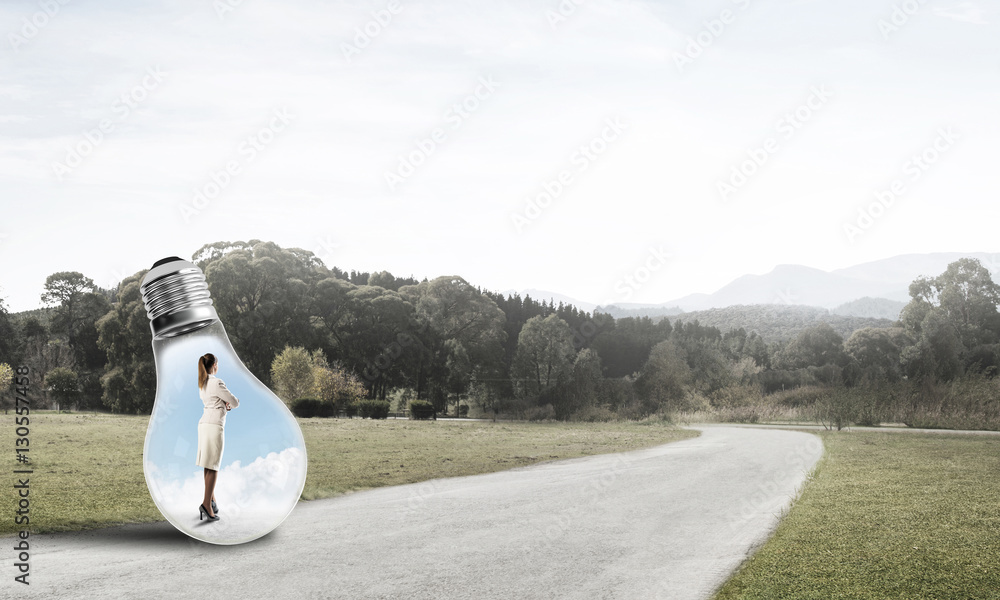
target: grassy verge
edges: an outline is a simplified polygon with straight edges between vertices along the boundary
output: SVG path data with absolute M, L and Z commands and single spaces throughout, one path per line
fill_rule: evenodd
M 310 462 L 303 499 L 328 497 L 352 490 L 416 482 L 434 478 L 492 472 L 549 460 L 629 450 L 692 437 L 697 433 L 657 424 L 623 423 L 532 424 L 524 423 L 383 421 L 324 419 L 300 419 Z M 142 469 L 142 452 L 148 416 L 31 413 L 31 528 L 33 532 L 78 530 L 119 523 L 163 520 L 147 492 Z M 12 509 L 0 522 L 0 536 L 21 529 L 13 522 L 13 509 L 17 501 L 12 486 L 7 486 L 4 504 Z M 7 474 L 15 468 L 13 446 L 4 450 L 0 463 Z
M 797 502 L 774 535 L 717 594 L 716 599 L 836 599 L 1000 598 L 1000 457 L 1000 439 L 942 434 L 900 434 L 869 432 L 822 433 L 827 454 Z

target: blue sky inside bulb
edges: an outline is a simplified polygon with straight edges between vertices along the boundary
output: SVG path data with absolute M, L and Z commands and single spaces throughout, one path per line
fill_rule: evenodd
M 290 411 L 242 365 L 231 348 L 221 323 L 217 321 L 205 328 L 173 338 L 154 340 L 157 370 L 157 395 L 146 438 L 144 454 L 144 470 L 149 491 L 161 513 L 176 527 L 190 536 L 213 543 L 230 544 L 246 542 L 264 535 L 281 523 L 294 507 L 304 486 L 306 471 L 306 453 L 301 431 Z M 204 492 L 203 469 L 195 465 L 198 442 L 197 426 L 204 410 L 197 385 L 197 359 L 205 353 L 216 354 L 220 365 L 218 376 L 240 400 L 240 406 L 227 414 L 224 450 L 215 494 L 220 508 L 220 522 L 199 521 L 198 507 Z

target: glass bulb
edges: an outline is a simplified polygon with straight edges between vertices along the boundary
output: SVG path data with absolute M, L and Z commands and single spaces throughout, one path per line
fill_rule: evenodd
M 155 263 L 140 286 L 153 335 L 153 348 L 156 370 L 156 396 L 144 444 L 143 459 L 144 476 L 152 499 L 165 518 L 179 530 L 196 539 L 217 544 L 239 544 L 259 538 L 276 528 L 293 510 L 304 487 L 307 465 L 305 443 L 298 423 L 283 402 L 249 372 L 237 356 L 213 306 L 204 273 L 192 263 L 173 256 Z M 218 359 L 218 376 L 239 402 L 225 417 L 223 451 L 215 489 L 219 521 L 202 520 L 200 510 L 205 491 L 204 470 L 196 465 L 198 446 L 198 424 L 204 411 L 197 379 L 199 358 L 209 352 Z

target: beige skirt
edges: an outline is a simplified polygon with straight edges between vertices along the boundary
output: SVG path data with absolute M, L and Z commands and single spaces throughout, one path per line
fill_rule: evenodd
M 198 447 L 196 461 L 196 465 L 208 469 L 219 471 L 224 445 L 224 429 L 223 425 L 208 423 L 198 423 Z

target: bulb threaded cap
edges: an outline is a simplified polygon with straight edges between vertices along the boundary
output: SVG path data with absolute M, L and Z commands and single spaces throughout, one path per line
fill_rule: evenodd
M 204 272 L 194 264 L 176 257 L 168 257 L 156 262 L 143 279 L 140 289 L 154 337 L 172 337 L 202 328 L 217 320 L 218 316 L 213 306 Z

